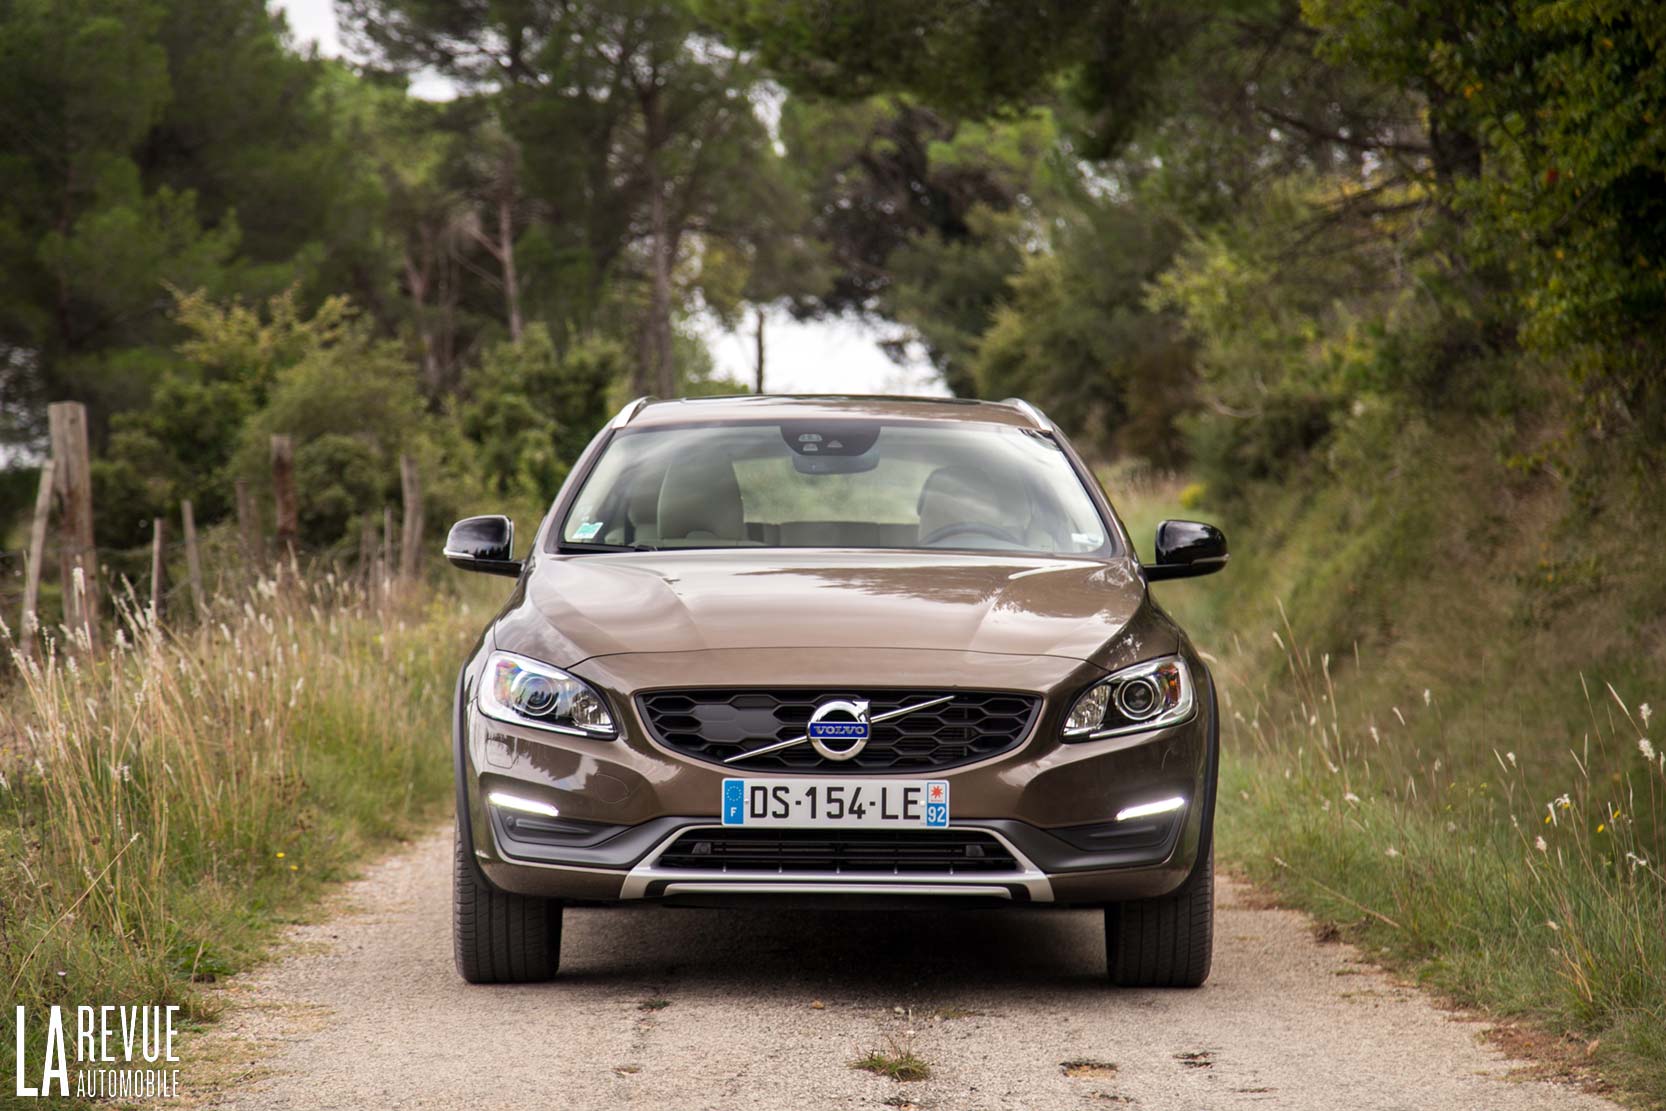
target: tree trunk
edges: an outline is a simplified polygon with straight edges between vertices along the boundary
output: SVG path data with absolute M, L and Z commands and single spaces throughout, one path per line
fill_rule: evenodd
M 421 259 L 414 258 L 408 245 L 404 253 L 404 265 L 407 286 L 415 311 L 414 316 L 422 351 L 421 362 L 424 382 L 432 394 L 435 389 L 439 374 L 437 357 L 428 315 L 428 306 L 434 253 L 430 235 L 424 229 L 421 233 L 422 243 Z
M 450 392 L 456 372 L 457 313 L 462 289 L 462 274 L 457 248 L 454 242 L 447 245 L 441 260 L 440 273 L 442 277 L 440 303 L 443 309 L 435 377 L 436 387 L 432 396 L 436 401 Z
M 510 335 L 512 342 L 518 344 L 522 336 L 524 325 L 521 308 L 514 250 L 512 185 L 506 185 L 498 197 L 498 252 L 507 306 Z
M 653 182 L 651 201 L 652 255 L 652 283 L 649 328 L 652 334 L 654 363 L 652 368 L 654 391 L 660 397 L 674 397 L 678 393 L 672 349 L 671 306 L 671 269 L 670 232 L 662 183 L 657 168 L 650 174 Z
M 1482 161 L 1481 142 L 1477 134 L 1453 120 L 1455 101 L 1452 95 L 1436 89 L 1429 91 L 1429 141 L 1432 165 L 1438 182 L 1449 190 L 1458 179 L 1472 179 L 1480 175 Z M 1452 201 L 1449 196 L 1444 202 L 1449 209 Z
M 761 395 L 765 392 L 765 329 L 766 315 L 764 306 L 758 304 L 755 308 L 755 346 L 756 360 L 754 393 Z
M 675 397 L 678 391 L 672 346 L 671 307 L 671 274 L 674 249 L 659 154 L 667 140 L 657 88 L 651 83 L 638 93 L 643 119 L 650 222 L 650 304 L 644 330 L 646 365 L 639 368 L 639 384 L 649 387 L 638 392 L 650 392 L 662 398 Z

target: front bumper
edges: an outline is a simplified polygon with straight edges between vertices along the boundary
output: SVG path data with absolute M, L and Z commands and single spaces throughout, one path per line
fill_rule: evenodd
M 725 770 L 665 749 L 649 738 L 625 692 L 674 663 L 637 656 L 606 658 L 574 670 L 632 710 L 622 715 L 620 740 L 599 741 L 510 726 L 481 717 L 462 688 L 458 706 L 460 807 L 465 809 L 475 859 L 488 882 L 508 892 L 589 902 L 647 899 L 693 902 L 756 897 L 899 897 L 972 902 L 1094 904 L 1160 896 L 1177 889 L 1193 871 L 1211 814 L 1217 745 L 1213 694 L 1200 661 L 1191 662 L 1199 681 L 1198 714 L 1188 722 L 1147 733 L 1065 745 L 1057 740 L 1061 698 L 1048 697 L 1030 736 L 1016 748 L 987 760 L 937 774 L 951 781 L 952 831 L 975 831 L 995 838 L 1014 862 L 1007 872 L 862 872 L 674 868 L 661 859 L 677 838 L 693 830 L 721 830 L 717 812 Z M 853 684 L 909 686 L 942 674 L 942 654 L 896 650 L 867 654 Z M 1026 657 L 1022 689 L 1076 691 L 1104 673 L 1091 664 Z M 774 673 L 767 655 L 741 650 L 703 654 L 703 669 L 727 677 L 742 674 L 761 685 L 794 681 Z M 957 653 L 956 671 L 965 685 L 1013 685 L 1014 658 Z M 1177 795 L 1187 801 L 1182 810 L 1119 830 L 1113 815 L 1125 807 Z M 559 821 L 539 823 L 487 803 L 494 790 L 536 800 L 560 810 Z M 680 681 L 700 684 L 683 669 Z

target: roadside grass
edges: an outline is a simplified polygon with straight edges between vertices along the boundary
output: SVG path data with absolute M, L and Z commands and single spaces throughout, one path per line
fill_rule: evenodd
M 850 1063 L 850 1068 L 883 1076 L 900 1083 L 922 1081 L 930 1077 L 931 1069 L 928 1063 L 910 1048 L 899 1044 L 893 1040 L 883 1049 L 875 1048 Z
M 38 1076 L 46 1008 L 58 1005 L 178 1005 L 187 1024 L 212 1018 L 216 1004 L 201 986 L 250 966 L 328 884 L 349 877 L 368 852 L 433 820 L 449 796 L 448 718 L 455 670 L 481 617 L 464 601 L 418 593 L 381 601 L 331 576 L 301 582 L 291 573 L 283 585 L 268 579 L 213 603 L 209 620 L 177 630 L 157 628 L 135 605 L 127 606 L 108 657 L 85 662 L 51 644 L 42 660 L 20 664 L 17 680 L 0 701 L 0 969 L 10 1003 L 28 1007 L 28 1055 Z M 6 1038 L 0 1073 L 12 1076 L 16 1044 Z M 190 1087 L 190 1060 L 180 1062 L 182 1086 Z
M 1227 518 L 1235 559 L 1224 575 L 1157 587 L 1157 596 L 1209 655 L 1223 703 L 1223 776 L 1219 819 L 1221 859 L 1452 999 L 1544 1030 L 1640 1106 L 1666 1107 L 1666 759 L 1660 739 L 1666 684 L 1657 647 L 1660 579 L 1620 550 L 1649 531 L 1641 521 L 1610 537 L 1616 551 L 1590 550 L 1571 562 L 1554 541 L 1560 510 L 1540 497 L 1503 494 L 1508 517 L 1467 561 L 1449 535 L 1497 513 L 1500 484 L 1441 459 L 1427 473 L 1400 473 L 1398 490 L 1367 495 L 1323 484 L 1256 499 L 1258 517 L 1247 523 Z M 1211 518 L 1209 508 L 1181 508 L 1179 479 L 1113 473 L 1106 485 L 1146 554 L 1156 520 L 1173 516 Z

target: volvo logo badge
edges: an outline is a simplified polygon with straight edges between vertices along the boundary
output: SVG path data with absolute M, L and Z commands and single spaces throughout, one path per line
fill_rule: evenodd
M 868 712 L 870 703 L 866 700 L 832 700 L 818 705 L 808 723 L 807 736 L 813 748 L 827 760 L 844 761 L 854 758 L 865 748 L 870 736 Z

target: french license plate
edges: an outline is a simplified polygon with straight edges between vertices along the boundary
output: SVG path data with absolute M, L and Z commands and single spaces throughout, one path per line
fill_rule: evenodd
M 729 826 L 820 828 L 947 828 L 949 821 L 949 783 L 942 780 L 806 779 L 731 778 L 723 780 L 722 825 Z

